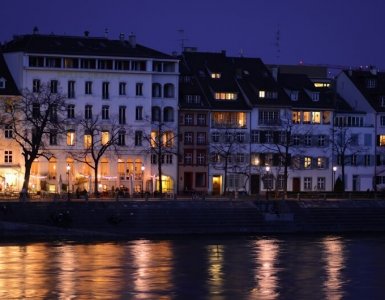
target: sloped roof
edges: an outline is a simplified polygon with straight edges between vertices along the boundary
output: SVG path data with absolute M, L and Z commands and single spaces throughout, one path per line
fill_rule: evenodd
M 18 90 L 14 80 L 9 70 L 5 61 L 2 53 L 0 51 L 0 79 L 4 79 L 5 81 L 5 88 L 0 88 L 0 95 L 15 96 L 20 95 L 20 93 Z
M 14 39 L 2 46 L 2 52 L 17 52 L 21 51 L 26 53 L 45 54 L 72 55 L 97 56 L 128 57 L 148 58 L 171 59 L 175 59 L 174 57 L 160 52 L 156 50 L 145 47 L 139 44 L 132 46 L 128 40 L 112 40 L 107 38 L 79 36 L 47 35 L 35 34 L 31 34 L 27 35 L 23 35 L 15 36 Z

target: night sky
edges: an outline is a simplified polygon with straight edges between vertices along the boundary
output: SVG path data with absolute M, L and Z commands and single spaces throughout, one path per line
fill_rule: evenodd
M 385 71 L 385 0 L 192 0 L 41 0 L 28 1 L 24 0 L 2 0 L 0 12 L 0 41 L 4 42 L 11 39 L 13 35 L 31 33 L 34 26 L 38 27 L 41 33 L 50 34 L 82 35 L 87 29 L 91 36 L 104 36 L 107 27 L 109 38 L 117 39 L 120 33 L 136 34 L 138 43 L 168 53 L 181 50 L 181 45 L 197 47 L 201 51 L 217 51 L 226 50 L 228 55 L 254 57 L 259 57 L 266 63 L 293 64 L 325 64 L 352 67 L 373 65 Z

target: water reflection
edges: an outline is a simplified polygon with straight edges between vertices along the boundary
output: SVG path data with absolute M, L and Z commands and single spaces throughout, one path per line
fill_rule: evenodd
M 385 291 L 381 279 L 385 277 L 385 268 L 381 258 L 385 250 L 385 238 L 347 240 L 342 237 L 317 237 L 313 238 L 225 238 L 214 241 L 210 239 L 166 240 L 159 241 L 139 240 L 122 243 L 97 243 L 91 244 L 69 243 L 37 243 L 14 245 L 0 245 L 0 299 L 254 299 L 346 299 L 362 299 L 370 293 L 370 299 L 381 299 Z

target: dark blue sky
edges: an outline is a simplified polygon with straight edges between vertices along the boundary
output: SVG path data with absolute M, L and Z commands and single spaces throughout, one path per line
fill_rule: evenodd
M 385 71 L 385 0 L 209 0 L 67 0 L 63 1 L 55 0 L 2 0 L 0 14 L 0 41 L 7 41 L 15 34 L 31 33 L 34 26 L 38 27 L 41 33 L 82 35 L 85 30 L 89 30 L 92 36 L 103 36 L 106 27 L 110 38 L 117 38 L 121 32 L 127 35 L 131 32 L 136 34 L 138 43 L 169 53 L 181 50 L 181 38 L 185 39 L 185 46 L 194 46 L 203 51 L 215 51 L 226 50 L 229 55 L 255 57 L 260 57 L 266 63 L 296 64 L 302 61 L 306 64 L 324 64 L 350 66 L 355 67 L 359 66 L 374 65 Z M 279 47 L 275 44 L 278 29 L 280 33 Z M 179 33 L 180 28 L 184 30 L 184 34 Z

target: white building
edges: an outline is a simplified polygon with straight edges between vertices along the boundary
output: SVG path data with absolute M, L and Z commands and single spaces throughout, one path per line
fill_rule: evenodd
M 70 190 L 81 189 L 92 190 L 93 172 L 86 165 L 73 160 L 70 155 L 71 151 L 84 149 L 85 145 L 84 132 L 79 128 L 77 120 L 98 117 L 102 122 L 119 124 L 120 132 L 118 151 L 109 150 L 105 153 L 99 165 L 99 191 L 106 191 L 123 186 L 132 192 L 155 191 L 158 185 L 157 164 L 152 164 L 151 153 L 146 138 L 155 129 L 152 120 L 160 121 L 171 132 L 176 132 L 177 125 L 178 83 L 178 60 L 170 56 L 137 44 L 133 34 L 127 39 L 122 35 L 117 40 L 90 37 L 87 33 L 84 37 L 45 35 L 36 34 L 16 36 L 13 40 L 5 44 L 2 49 L 5 60 L 19 90 L 27 89 L 32 90 L 41 84 L 48 83 L 67 96 L 67 137 L 60 139 L 54 144 L 50 145 L 50 150 L 54 155 L 50 161 L 40 160 L 33 166 L 31 189 L 45 189 L 51 192 L 61 191 L 61 183 L 70 181 Z M 176 158 L 167 160 L 163 168 L 163 188 L 173 191 L 177 176 L 177 163 Z M 67 175 L 67 165 L 71 169 Z

